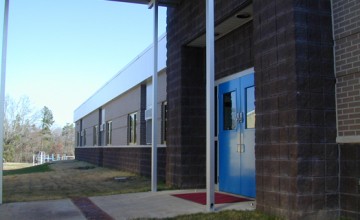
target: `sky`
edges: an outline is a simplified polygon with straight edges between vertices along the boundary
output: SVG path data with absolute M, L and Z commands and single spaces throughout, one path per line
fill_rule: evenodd
M 6 84 L 6 94 L 13 98 L 18 98 L 22 96 L 28 96 L 34 108 L 39 110 L 45 105 L 52 111 L 56 126 L 62 127 L 67 123 L 73 123 L 73 111 L 85 101 L 140 53 L 148 47 L 153 41 L 153 10 L 149 10 L 147 6 L 143 5 L 114 2 L 103 0 L 10 0 L 7 57 Z M 159 36 L 166 32 L 166 8 L 159 7 Z M 1 8 L 4 0 L 1 0 Z

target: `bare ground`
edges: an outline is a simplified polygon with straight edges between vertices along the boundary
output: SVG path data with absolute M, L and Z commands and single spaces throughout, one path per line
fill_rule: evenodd
M 150 190 L 150 180 L 143 177 L 136 176 L 130 173 L 101 167 L 97 167 L 91 164 L 73 160 L 69 161 L 60 161 L 49 165 L 54 171 L 38 173 L 4 176 L 4 203 L 15 202 L 60 199 L 65 198 L 86 197 L 91 196 L 106 195 L 135 192 L 146 191 Z M 126 177 L 126 180 L 115 180 L 115 177 Z

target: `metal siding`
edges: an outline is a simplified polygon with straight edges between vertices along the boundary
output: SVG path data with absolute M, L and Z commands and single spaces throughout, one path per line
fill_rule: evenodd
M 152 76 L 153 62 L 152 64 L 153 56 L 153 46 L 151 45 L 142 53 L 131 62 L 116 75 L 110 80 L 92 96 L 81 105 L 74 111 L 74 121 L 78 120 L 112 100 Z M 158 65 L 158 71 L 163 70 L 166 66 L 166 56 L 167 52 L 166 45 L 167 41 L 166 38 L 166 34 L 160 38 L 159 42 Z

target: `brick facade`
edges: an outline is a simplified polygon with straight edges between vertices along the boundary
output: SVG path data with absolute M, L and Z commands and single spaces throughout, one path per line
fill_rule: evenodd
M 359 175 L 360 145 L 356 138 L 360 132 L 360 109 L 358 105 L 360 100 L 360 55 L 359 51 L 360 27 L 360 3 L 356 0 L 334 0 L 332 6 L 329 0 L 286 1 L 236 0 L 223 1 L 215 0 L 215 23 L 219 24 L 249 4 L 253 4 L 253 20 L 232 31 L 215 42 L 215 78 L 220 79 L 252 67 L 255 69 L 256 124 L 255 139 L 256 173 L 256 194 L 257 210 L 291 219 L 337 219 L 341 216 L 360 219 Z M 164 179 L 168 185 L 183 188 L 200 188 L 205 186 L 205 146 L 206 140 L 205 95 L 205 47 L 190 47 L 189 43 L 205 33 L 205 0 L 182 1 L 178 6 L 167 8 L 167 71 L 166 86 L 168 109 L 168 125 L 167 148 L 159 148 L 159 178 Z M 150 176 L 150 148 L 93 148 L 85 153 L 85 149 L 76 149 L 77 157 L 95 163 L 101 162 L 106 166 L 123 169 L 147 176 Z M 138 93 L 143 103 L 145 90 L 143 86 Z M 138 105 L 138 111 L 144 112 L 144 105 Z M 144 121 L 139 129 L 143 131 Z M 86 119 L 81 126 L 86 126 Z M 336 59 L 333 50 L 334 42 Z M 334 24 L 332 27 L 332 11 Z
M 360 83 L 360 13 L 360 2 L 355 0 L 338 0 L 333 2 L 334 35 L 335 39 L 335 69 L 336 81 L 337 119 L 338 123 L 337 130 L 337 140 L 340 144 L 340 202 L 341 215 L 348 218 L 355 219 L 360 219 L 360 198 L 359 194 L 360 162 Z
M 101 166 L 118 169 L 130 172 L 147 177 L 151 177 L 151 148 L 149 147 L 118 148 L 109 148 L 96 147 L 92 148 L 75 148 L 76 160 L 84 161 Z M 161 182 L 165 180 L 165 173 L 166 151 L 166 147 L 159 147 L 158 150 L 158 178 Z
M 205 108 L 205 48 L 191 47 L 187 46 L 188 43 L 205 32 L 205 1 L 197 0 L 195 1 L 182 1 L 181 5 L 175 8 L 168 8 L 167 25 L 168 52 L 167 57 L 167 83 L 169 118 L 167 149 L 167 166 L 166 179 L 167 183 L 173 185 L 184 188 L 197 188 L 205 186 L 205 167 L 206 135 L 205 131 L 206 127 Z M 252 26 L 249 24 L 240 30 L 235 31 L 216 42 L 216 48 L 225 52 L 216 55 L 216 78 L 220 78 L 235 73 L 252 66 L 252 60 L 251 52 L 245 49 L 251 49 L 251 36 L 246 35 L 243 31 L 247 33 L 251 32 Z M 247 1 L 228 1 L 225 5 L 223 1 L 218 0 L 216 3 L 216 21 L 218 22 L 231 15 L 241 7 Z M 233 48 L 234 54 L 226 53 L 229 47 Z M 237 39 L 240 41 L 230 41 L 231 45 L 227 44 L 230 39 Z M 241 58 L 246 56 L 246 60 Z
M 355 0 L 338 0 L 333 3 L 334 24 L 335 50 L 336 71 L 337 85 L 336 83 L 337 95 L 337 106 L 338 128 L 338 142 L 343 143 L 360 143 L 360 137 L 360 80 L 359 82 L 360 73 L 360 2 Z
M 257 209 L 263 211 L 284 216 L 290 219 L 333 219 L 338 217 L 338 150 L 335 141 L 336 134 L 334 77 L 333 66 L 331 8 L 330 1 L 273 1 L 266 4 L 258 0 L 254 2 L 254 24 L 256 107 L 256 155 Z
M 80 133 L 85 130 L 86 138 L 86 143 L 82 143 L 75 150 L 76 159 L 101 166 L 119 169 L 135 173 L 147 177 L 151 177 L 151 147 L 146 144 L 146 123 L 145 119 L 146 99 L 146 80 L 143 83 L 133 88 L 109 102 L 105 104 L 99 109 L 92 112 L 80 120 L 76 122 L 76 126 L 75 130 Z M 157 121 L 159 125 L 161 124 L 161 110 L 162 102 L 166 101 L 166 72 L 159 73 L 158 82 L 158 117 Z M 107 122 L 112 120 L 112 144 L 105 143 L 106 135 L 106 129 L 100 132 L 100 146 L 94 142 L 94 126 L 100 126 L 102 122 Z M 128 145 L 128 114 L 137 112 L 137 127 L 136 144 Z M 165 181 L 166 147 L 159 145 L 158 154 L 158 180 Z M 161 137 L 160 125 L 158 139 L 160 144 Z M 104 113 L 105 119 L 100 118 L 103 116 L 102 111 L 106 112 Z

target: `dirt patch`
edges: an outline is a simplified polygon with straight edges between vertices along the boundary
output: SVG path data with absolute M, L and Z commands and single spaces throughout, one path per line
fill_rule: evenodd
M 82 167 L 78 167 L 74 169 L 85 170 L 97 168 L 94 166 L 84 166 Z
M 73 160 L 71 161 L 60 161 L 52 163 L 50 166 L 53 171 L 49 172 L 4 176 L 4 202 L 36 201 L 37 200 L 47 200 L 78 197 L 85 197 L 101 195 L 106 195 L 135 192 L 149 191 L 151 183 L 149 179 L 147 178 L 136 176 L 130 173 L 117 170 L 94 166 L 88 163 Z M 126 181 L 116 181 L 115 177 L 126 177 Z

